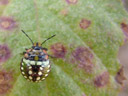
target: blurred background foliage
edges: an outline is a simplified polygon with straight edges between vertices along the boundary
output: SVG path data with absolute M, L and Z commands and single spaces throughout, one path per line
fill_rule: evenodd
M 0 62 L 1 66 L 0 75 L 0 95 L 3 96 L 42 96 L 118 96 L 119 92 L 124 89 L 123 82 L 126 78 L 124 74 L 124 69 L 120 63 L 117 57 L 119 49 L 123 44 L 127 42 L 128 24 L 128 14 L 124 8 L 125 5 L 127 10 L 127 1 L 125 0 L 123 4 L 121 0 L 51 0 L 0 0 Z M 56 57 L 57 58 L 50 58 L 52 66 L 51 71 L 45 81 L 38 83 L 29 82 L 23 78 L 20 72 L 20 62 L 23 57 L 19 55 L 27 48 L 29 48 L 32 46 L 28 39 L 24 35 L 21 31 L 21 29 L 25 31 L 33 40 L 35 42 L 41 42 L 54 34 L 58 35 L 57 36 L 42 46 L 49 49 L 48 53 Z M 121 96 L 127 95 L 125 93 L 121 93 Z

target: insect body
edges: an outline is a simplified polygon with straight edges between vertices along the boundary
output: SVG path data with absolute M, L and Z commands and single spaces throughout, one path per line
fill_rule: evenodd
M 23 33 L 29 38 L 33 45 L 32 48 L 26 49 L 26 52 L 23 52 L 24 57 L 22 59 L 20 67 L 21 72 L 24 77 L 25 78 L 30 81 L 37 82 L 39 82 L 45 79 L 48 75 L 50 71 L 51 67 L 51 65 L 49 59 L 49 55 L 47 53 L 47 49 L 42 47 L 41 45 L 47 41 L 49 39 L 55 36 L 56 35 L 54 35 L 43 42 L 42 44 L 38 43 L 33 43 L 33 42 L 26 33 L 22 30 Z

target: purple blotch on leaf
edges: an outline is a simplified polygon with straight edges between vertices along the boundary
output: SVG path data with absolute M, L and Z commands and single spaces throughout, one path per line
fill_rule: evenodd
M 0 17 L 0 29 L 6 30 L 10 30 L 15 28 L 17 26 L 16 22 L 13 18 L 9 17 Z
M 50 49 L 54 56 L 58 58 L 64 58 L 67 52 L 67 50 L 65 46 L 61 43 L 56 43 L 52 45 Z
M 97 87 L 102 87 L 106 86 L 109 82 L 109 73 L 108 72 L 104 72 L 99 75 L 95 77 L 94 81 L 94 85 Z
M 86 19 L 82 19 L 80 22 L 79 26 L 83 29 L 86 29 L 90 26 L 91 22 L 91 21 Z
M 115 79 L 119 84 L 123 85 L 123 81 L 127 79 L 126 78 L 124 75 L 124 68 L 122 66 L 119 71 L 117 73 Z
M 121 24 L 121 28 L 125 36 L 124 42 L 125 41 L 127 41 L 128 39 L 128 24 L 127 24 L 123 22 Z
M 8 72 L 4 70 L 0 70 L 0 94 L 5 95 L 3 94 L 7 94 L 7 93 L 12 87 L 11 83 L 13 80 L 12 72 Z
M 0 5 L 7 5 L 9 2 L 9 0 L 0 0 Z
M 80 47 L 76 48 L 72 53 L 72 57 L 71 55 L 73 63 L 78 64 L 78 67 L 83 68 L 86 72 L 91 73 L 93 70 L 94 64 L 92 63 L 93 57 L 93 55 L 88 48 L 84 47 Z
M 3 62 L 7 61 L 10 57 L 11 56 L 11 52 L 9 48 L 6 44 L 2 44 L 4 45 L 0 45 L 0 63 Z

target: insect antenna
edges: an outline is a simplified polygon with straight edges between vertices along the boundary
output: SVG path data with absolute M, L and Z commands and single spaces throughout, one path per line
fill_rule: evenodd
M 31 38 L 22 30 L 21 31 L 28 37 L 32 44 L 34 44 Z
M 48 38 L 44 41 L 40 44 L 42 45 L 43 44 L 48 40 L 54 37 L 55 36 L 57 35 L 54 35 Z

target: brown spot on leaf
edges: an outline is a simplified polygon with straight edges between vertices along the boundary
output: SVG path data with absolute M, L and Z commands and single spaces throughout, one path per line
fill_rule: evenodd
M 0 70 L 0 84 L 2 84 L 7 83 L 11 81 L 13 77 L 12 76 L 12 72 L 7 72 L 4 70 Z
M 0 0 L 0 5 L 7 5 L 9 2 L 9 0 Z
M 119 71 L 117 73 L 115 79 L 118 83 L 122 85 L 124 80 L 126 80 L 126 77 L 124 75 L 124 70 L 122 66 Z
M 2 44 L 4 45 L 0 45 L 0 62 L 4 62 L 7 61 L 10 57 L 11 56 L 11 52 L 9 48 L 6 44 Z
M 107 85 L 109 82 L 109 73 L 107 72 L 103 72 L 103 73 L 95 77 L 94 82 L 95 86 L 99 87 L 103 87 Z
M 92 62 L 93 58 L 93 55 L 88 48 L 83 47 L 79 47 L 75 49 L 72 53 L 72 57 L 73 61 L 72 59 L 73 63 L 79 64 L 78 65 L 78 67 L 83 68 L 86 72 L 91 73 L 94 66 Z
M 13 18 L 9 17 L 0 17 L 0 29 L 6 30 L 10 30 L 16 27 L 17 26 L 16 22 Z
M 90 26 L 91 22 L 91 21 L 86 19 L 82 19 L 80 22 L 80 24 L 79 24 L 82 29 L 86 29 Z
M 7 93 L 11 87 L 11 85 L 7 84 L 0 84 L 0 94 L 7 94 Z
M 127 41 L 128 39 L 128 24 L 127 24 L 123 22 L 121 24 L 121 28 L 125 36 L 125 41 Z
M 123 22 L 122 24 L 121 22 L 121 27 L 125 35 L 128 36 L 128 24 L 127 24 Z
M 69 4 L 75 4 L 79 1 L 77 0 L 67 0 L 65 1 Z
M 56 43 L 52 45 L 50 49 L 55 57 L 60 58 L 64 58 L 67 52 L 66 47 L 61 43 Z
M 0 70 L 0 94 L 5 94 L 12 88 L 11 81 L 13 80 L 12 73 L 13 72 L 7 72 L 3 70 Z

